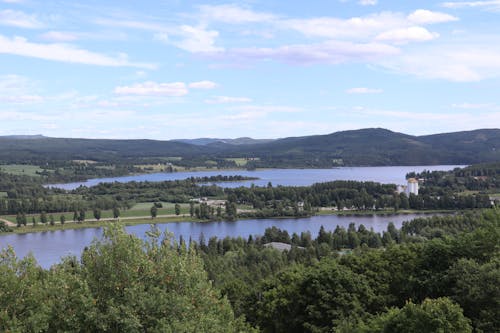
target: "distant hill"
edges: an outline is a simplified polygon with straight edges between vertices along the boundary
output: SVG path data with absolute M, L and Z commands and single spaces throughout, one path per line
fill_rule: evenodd
M 286 160 L 294 161 L 300 161 L 305 164 L 320 165 L 331 163 L 331 159 L 341 160 L 346 165 L 408 165 L 457 164 L 470 164 L 482 162 L 500 161 L 500 129 L 488 129 L 422 136 L 413 136 L 378 128 L 370 128 L 358 130 L 345 131 L 324 135 L 285 138 L 262 145 L 251 145 L 235 148 L 226 149 L 226 153 L 231 152 L 261 157 L 271 165 L 273 161 L 279 164 Z
M 0 140 L 2 138 L 9 139 L 28 140 L 30 140 L 46 138 L 45 136 L 39 134 L 37 135 L 14 135 L 0 136 Z
M 117 140 L 95 139 L 55 138 L 44 137 L 34 140 L 30 140 L 7 137 L 0 137 L 0 161 L 19 162 L 53 160 L 71 160 L 76 159 L 104 161 L 112 161 L 142 157 L 175 157 L 180 156 L 187 157 L 199 155 L 205 153 L 206 149 L 202 147 L 180 142 L 149 140 Z
M 0 161 L 11 162 L 81 159 L 89 159 L 103 161 L 129 160 L 148 157 L 180 157 L 194 162 L 189 165 L 195 165 L 201 161 L 234 157 L 251 158 L 249 167 L 331 167 L 337 165 L 362 166 L 383 165 L 424 165 L 447 164 L 469 164 L 500 161 L 500 129 L 486 129 L 421 136 L 414 136 L 378 128 L 365 129 L 339 132 L 323 135 L 284 138 L 275 140 L 256 140 L 249 138 L 227 139 L 212 139 L 208 138 L 189 140 L 158 141 L 154 140 L 113 140 L 50 138 L 41 136 L 16 136 L 0 137 Z M 31 137 L 37 140 L 26 140 Z
M 240 137 L 242 138 L 230 139 L 204 138 L 190 139 L 176 139 L 171 141 L 177 142 L 181 142 L 195 145 L 199 145 L 203 146 L 212 144 L 220 144 L 239 145 L 258 144 L 271 142 L 276 140 L 274 139 L 255 139 L 247 137 Z

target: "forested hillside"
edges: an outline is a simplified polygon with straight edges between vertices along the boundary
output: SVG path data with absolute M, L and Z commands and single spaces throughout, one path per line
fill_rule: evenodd
M 139 160 L 149 159 L 157 162 L 159 158 L 178 157 L 177 164 L 190 166 L 207 165 L 207 161 L 218 167 L 236 167 L 235 162 L 224 160 L 230 158 L 250 158 L 247 168 L 260 167 L 329 167 L 341 165 L 357 166 L 380 165 L 423 165 L 446 164 L 469 164 L 496 161 L 500 160 L 500 130 L 496 129 L 449 133 L 426 136 L 413 136 L 382 129 L 363 129 L 322 135 L 257 141 L 251 139 L 213 142 L 209 139 L 172 141 L 138 140 L 105 140 L 50 138 L 37 136 L 31 137 L 0 137 L 0 160 L 4 163 L 40 163 L 56 160 L 93 160 L 103 162 L 135 163 Z

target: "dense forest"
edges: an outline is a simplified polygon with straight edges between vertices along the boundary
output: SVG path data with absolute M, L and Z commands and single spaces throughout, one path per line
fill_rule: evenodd
M 500 328 L 500 212 L 497 208 L 463 215 L 414 220 L 407 223 L 398 231 L 391 223 L 381 236 L 361 225 L 327 231 L 323 227 L 314 239 L 310 233 L 293 234 L 274 228 L 257 237 L 216 239 L 174 242 L 168 234 L 161 236 L 153 227 L 145 241 L 128 235 L 117 224 L 107 228 L 103 239 L 94 241 L 82 254 L 81 259 L 70 257 L 48 270 L 41 269 L 32 257 L 18 260 L 10 249 L 0 254 L 0 329 L 7 332 L 286 332 L 431 332 L 498 332 Z M 291 249 L 282 251 L 272 247 L 273 241 L 289 244 Z
M 447 190 L 452 192 L 479 191 L 495 193 L 500 187 L 500 161 L 493 163 L 489 163 L 472 165 L 464 168 L 457 168 L 451 172 L 439 171 L 432 171 L 434 172 L 425 171 L 421 173 L 409 173 L 406 178 L 412 177 L 422 179 L 425 184 L 425 188 L 424 193 L 439 193 L 439 191 Z
M 498 161 L 500 157 L 500 129 L 489 129 L 424 136 L 413 136 L 376 128 L 338 132 L 332 134 L 259 141 L 247 140 L 239 144 L 205 140 L 207 144 L 201 145 L 197 142 L 186 141 L 124 140 L 104 140 L 51 138 L 38 136 L 30 137 L 0 137 L 0 160 L 4 163 L 24 163 L 42 166 L 53 161 L 86 160 L 125 167 L 136 164 L 165 162 L 165 158 L 176 157 L 175 165 L 189 167 L 200 166 L 216 168 L 237 167 L 236 163 L 227 158 L 251 158 L 246 168 L 267 167 L 289 168 L 293 167 L 312 168 L 329 168 L 333 166 L 414 165 L 457 164 L 469 164 Z

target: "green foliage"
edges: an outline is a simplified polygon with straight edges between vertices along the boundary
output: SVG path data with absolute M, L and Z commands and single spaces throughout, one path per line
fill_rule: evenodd
M 154 218 L 157 216 L 158 209 L 156 205 L 153 205 L 150 210 L 151 217 Z
M 366 333 L 398 333 L 402 332 L 409 333 L 471 333 L 472 329 L 470 322 L 463 314 L 462 309 L 458 305 L 447 298 L 440 298 L 436 299 L 425 299 L 421 304 L 407 303 L 402 309 L 392 309 L 385 313 L 377 316 L 367 324 L 361 324 L 358 328 L 350 329 L 345 327 L 339 330 L 339 332 Z
M 421 316 L 429 323 L 440 321 L 424 313 L 433 310 L 444 323 L 438 325 L 437 332 L 454 332 L 447 323 L 462 319 L 462 311 L 456 304 L 451 307 L 449 300 L 439 301 L 434 300 L 446 297 L 456 302 L 477 332 L 497 332 L 499 324 L 499 268 L 500 210 L 491 209 L 479 214 L 441 218 L 417 219 L 412 225 L 413 230 L 424 230 L 427 226 L 442 222 L 446 227 L 440 237 L 420 237 L 409 235 L 390 224 L 385 234 L 385 246 L 376 241 L 370 241 L 375 234 L 360 225 L 356 231 L 354 224 L 346 230 L 338 226 L 333 233 L 322 228 L 315 239 L 307 234 L 289 236 L 287 232 L 274 228 L 267 229 L 262 237 L 251 237 L 246 241 L 240 238 L 210 239 L 207 245 L 203 237 L 197 247 L 201 251 L 209 277 L 228 298 L 237 314 L 244 315 L 251 324 L 257 325 L 266 332 L 329 332 L 332 328 L 344 332 L 356 332 L 365 323 L 375 324 L 370 320 L 390 310 L 391 315 L 402 312 L 394 320 L 409 317 L 412 321 Z M 282 252 L 262 245 L 270 242 L 283 242 L 291 245 L 291 250 Z M 349 233 L 359 239 L 362 244 L 350 252 L 343 248 L 349 245 Z M 432 299 L 435 304 L 423 307 L 420 303 L 427 304 L 425 299 Z M 407 310 L 400 312 L 410 301 L 414 302 Z M 461 325 L 468 329 L 470 324 Z
M 348 317 L 353 318 L 363 317 L 373 301 L 374 295 L 365 278 L 355 273 L 344 266 L 338 265 L 334 260 L 322 260 L 319 264 L 306 268 L 298 266 L 291 270 L 278 274 L 276 280 L 264 288 L 257 315 L 259 324 L 265 332 L 330 332 L 331 327 Z
M 159 232 L 151 230 L 148 242 L 129 235 L 117 226 L 113 226 L 105 230 L 103 239 L 95 242 L 83 253 L 81 264 L 74 258 L 69 258 L 47 270 L 40 269 L 31 256 L 19 261 L 15 257 L 11 248 L 0 253 L 0 331 L 27 332 L 229 332 L 252 331 L 240 320 L 236 320 L 228 301 L 220 296 L 207 279 L 201 259 L 192 251 L 177 251 L 172 245 L 172 239 L 167 235 L 161 238 Z
M 12 232 L 13 230 L 12 228 L 7 225 L 4 221 L 0 221 L 0 232 Z
M 453 299 L 457 302 L 462 305 L 465 315 L 470 318 L 477 329 L 485 332 L 498 332 L 500 328 L 500 257 L 496 257 L 490 262 L 483 264 L 471 259 L 460 259 L 449 269 L 447 278 L 452 285 Z

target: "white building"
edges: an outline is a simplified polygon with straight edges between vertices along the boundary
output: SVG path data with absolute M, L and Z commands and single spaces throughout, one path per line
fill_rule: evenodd
M 409 197 L 410 194 L 418 195 L 419 188 L 419 184 L 417 179 L 413 178 L 409 178 L 408 180 L 408 184 L 406 188 L 406 193 Z

